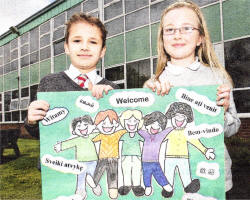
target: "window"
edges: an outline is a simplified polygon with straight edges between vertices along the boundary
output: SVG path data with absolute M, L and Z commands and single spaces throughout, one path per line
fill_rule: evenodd
M 83 12 L 88 12 L 98 8 L 98 1 L 96 0 L 86 0 L 88 1 L 84 1 L 83 4 Z
M 149 8 L 146 8 L 142 9 L 138 11 L 132 13 L 126 16 L 126 25 L 125 23 L 126 30 L 130 30 L 135 28 L 141 26 L 145 25 L 149 23 L 149 18 L 148 16 Z
M 105 21 L 113 18 L 122 14 L 123 14 L 123 6 L 122 1 L 117 1 L 119 2 L 116 2 L 105 8 L 104 9 L 104 19 Z
M 105 72 L 105 76 L 108 80 L 112 81 L 123 80 L 124 78 L 124 67 L 122 64 L 122 66 L 110 68 L 111 69 L 106 69 Z
M 64 40 L 60 41 L 58 41 L 54 43 L 54 56 L 61 54 L 65 52 L 64 47 Z
M 60 15 L 55 17 L 54 20 L 54 29 L 55 29 L 60 26 L 65 24 L 65 13 L 64 13 Z
M 140 88 L 143 86 L 144 82 L 150 78 L 150 60 L 148 59 L 146 60 L 144 60 L 127 64 L 127 88 Z
M 246 38 L 242 39 L 225 42 L 224 46 L 225 50 L 225 62 L 226 68 L 233 80 L 235 89 L 234 89 L 233 93 L 234 95 L 234 99 L 238 113 L 250 113 L 250 78 L 249 80 L 250 74 L 250 47 L 249 49 L 250 43 L 250 38 Z
M 142 7 L 148 5 L 148 0 L 141 0 L 137 1 L 125 0 L 125 12 L 127 13 Z
M 124 17 L 119 17 L 121 18 L 118 18 L 114 20 L 110 21 L 106 23 L 105 24 L 106 29 L 108 32 L 108 37 L 112 36 L 113 35 L 118 34 L 124 31 L 124 25 L 123 27 L 124 21 Z
M 224 46 L 225 50 L 225 63 L 227 71 L 229 72 L 233 79 L 236 88 L 250 87 L 250 58 L 250 47 L 249 49 L 250 43 L 250 37 L 243 39 L 226 42 Z

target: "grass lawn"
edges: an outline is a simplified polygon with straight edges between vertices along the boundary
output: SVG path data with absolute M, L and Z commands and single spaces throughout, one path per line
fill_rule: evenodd
M 37 164 L 37 160 L 39 155 L 39 141 L 31 139 L 19 139 L 18 144 L 21 154 L 20 158 L 14 158 L 15 154 L 13 149 L 8 149 L 4 150 L 4 158 L 0 167 L 0 200 L 10 199 L 12 200 L 16 199 L 29 200 L 41 199 L 41 183 L 40 172 L 36 169 Z
M 39 152 L 39 141 L 30 139 L 19 139 L 18 144 L 21 154 L 19 158 L 14 157 L 14 152 L 11 148 L 4 151 L 4 159 L 2 164 L 0 164 L 0 199 L 5 200 L 9 199 L 13 200 L 17 199 L 22 200 L 32 200 L 41 199 L 41 183 L 40 172 L 36 169 Z M 232 169 L 234 186 L 232 190 L 227 193 L 227 199 L 250 199 L 250 193 L 249 184 L 250 176 L 249 172 L 250 160 L 250 139 L 244 139 L 234 136 L 235 137 L 227 138 L 225 141 L 233 161 Z

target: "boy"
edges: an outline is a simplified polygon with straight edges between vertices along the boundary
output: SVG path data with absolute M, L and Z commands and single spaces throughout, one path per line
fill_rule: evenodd
M 71 58 L 71 64 L 69 69 L 63 72 L 47 75 L 41 80 L 38 88 L 38 92 L 48 92 L 71 91 L 84 91 L 88 90 L 92 92 L 92 95 L 98 99 L 102 97 L 103 91 L 107 94 L 109 90 L 120 88 L 113 83 L 97 75 L 96 70 L 96 66 L 100 58 L 102 58 L 105 54 L 106 49 L 105 42 L 107 33 L 104 26 L 100 20 L 94 17 L 81 13 L 79 14 L 74 14 L 67 23 L 65 39 L 65 45 L 64 45 L 66 54 Z M 29 105 L 27 117 L 25 121 L 25 126 L 31 135 L 38 137 L 39 133 L 38 121 L 42 120 L 46 114 L 49 108 L 49 104 L 45 101 L 41 100 L 36 100 Z
M 68 139 L 64 141 L 59 142 L 53 147 L 57 153 L 71 148 L 75 148 L 75 159 L 80 162 L 86 167 L 84 171 L 77 175 L 77 184 L 75 194 L 80 195 L 84 200 L 87 196 L 86 187 L 86 181 L 92 189 L 94 194 L 101 195 L 101 190 L 100 185 L 95 185 L 93 179 L 94 173 L 97 163 L 98 158 L 94 143 L 93 144 L 92 139 L 99 133 L 93 133 L 95 126 L 92 119 L 89 115 L 84 115 L 84 116 L 76 118 L 72 121 L 72 135 L 76 135 L 76 137 Z

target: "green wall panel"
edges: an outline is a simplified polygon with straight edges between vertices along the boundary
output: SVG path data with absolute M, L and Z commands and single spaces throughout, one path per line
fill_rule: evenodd
M 58 72 L 66 70 L 67 65 L 66 60 L 66 55 L 65 54 L 58 56 L 54 57 L 54 72 Z
M 42 78 L 50 73 L 51 73 L 51 59 L 49 59 L 40 63 L 40 79 L 42 79 Z
M 30 66 L 30 83 L 31 85 L 39 83 L 39 64 L 37 63 L 38 64 L 34 64 Z
M 10 73 L 11 79 L 11 83 L 12 81 L 11 85 L 11 89 L 17 89 L 18 87 L 18 78 L 17 80 L 18 75 L 18 71 L 15 71 Z
M 107 48 L 104 61 L 104 65 L 107 66 L 108 66 L 124 62 L 124 35 L 121 35 L 114 37 L 107 40 L 106 42 L 106 46 Z
M 13 89 L 17 89 L 18 87 L 18 81 L 17 76 L 18 78 L 18 72 L 16 71 L 12 72 L 11 72 L 5 75 L 4 76 L 4 91 L 12 90 Z
M 67 54 L 66 59 L 66 68 L 68 69 L 69 68 L 71 64 L 71 60 L 69 56 Z
M 4 91 L 12 90 L 11 89 L 11 77 L 9 72 L 8 74 L 4 75 Z
M 3 92 L 3 76 L 0 76 L 0 92 Z
M 21 87 L 24 87 L 29 85 L 29 67 L 24 67 L 26 68 L 22 68 L 21 71 L 20 77 L 21 81 Z
M 224 39 L 226 40 L 247 35 L 249 35 L 250 33 L 250 0 L 228 0 L 224 2 L 223 3 L 223 14 L 224 22 L 223 20 L 224 30 Z
M 153 57 L 155 55 L 157 55 L 157 41 L 158 31 L 159 23 L 155 24 L 154 23 L 151 27 L 151 33 L 152 49 L 152 53 Z
M 220 3 L 202 9 L 202 11 L 203 13 L 207 23 L 208 29 L 212 42 L 216 42 L 221 41 L 221 28 L 220 11 Z
M 149 31 L 149 27 L 147 26 L 148 27 L 144 27 L 137 30 L 126 33 L 126 57 L 128 62 L 134 60 L 150 56 L 150 44 Z

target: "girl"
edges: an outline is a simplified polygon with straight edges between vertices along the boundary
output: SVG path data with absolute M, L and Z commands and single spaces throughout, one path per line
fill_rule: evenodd
M 231 79 L 224 67 L 219 64 L 212 46 L 204 17 L 201 11 L 197 5 L 190 1 L 178 1 L 164 10 L 161 19 L 158 34 L 158 60 L 156 74 L 156 76 L 145 82 L 144 87 L 150 88 L 158 94 L 164 95 L 169 93 L 171 86 L 185 86 L 208 85 L 220 84 L 217 90 L 217 105 L 224 106 L 225 113 L 224 134 L 228 137 L 234 134 L 238 131 L 240 125 L 240 121 L 237 114 L 231 90 L 233 84 Z M 227 150 L 225 146 L 225 186 L 226 192 L 232 188 L 231 161 Z

